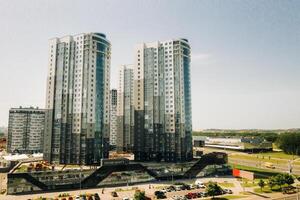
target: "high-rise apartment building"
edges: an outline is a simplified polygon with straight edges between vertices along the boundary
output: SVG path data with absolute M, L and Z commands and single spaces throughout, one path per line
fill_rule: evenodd
M 123 65 L 120 67 L 119 74 L 118 99 L 117 118 L 118 116 L 118 126 L 117 149 L 119 151 L 133 151 L 134 143 L 134 99 L 133 101 L 134 80 L 133 65 Z
M 110 144 L 112 147 L 116 147 L 117 139 L 117 91 L 116 89 L 112 89 L 110 92 Z
M 43 139 L 44 131 L 45 115 L 45 111 L 41 109 L 31 107 L 29 108 L 25 108 L 19 107 L 21 108 L 11 108 L 9 112 L 8 135 L 7 151 L 10 153 L 34 153 L 43 151 Z
M 187 39 L 177 39 L 163 42 L 144 43 L 137 45 L 135 52 L 134 77 L 134 105 L 135 109 L 134 122 L 135 127 L 134 144 L 134 149 L 135 159 L 141 161 L 155 160 L 157 161 L 176 162 L 192 160 L 192 130 L 191 107 L 190 76 L 190 47 Z
M 46 120 L 45 131 L 44 158 L 52 163 L 73 164 L 95 164 L 100 162 L 100 159 L 108 157 L 109 145 L 109 137 L 110 77 L 111 45 L 104 34 L 100 33 L 84 33 L 77 35 L 51 39 L 49 43 L 49 60 L 47 84 L 46 105 Z

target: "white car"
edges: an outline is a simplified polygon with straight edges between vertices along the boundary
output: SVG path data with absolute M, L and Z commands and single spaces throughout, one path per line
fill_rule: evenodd
M 175 200 L 180 200 L 180 197 L 177 195 L 175 195 L 170 199 Z
M 199 179 L 198 178 L 195 182 L 196 185 L 203 184 L 201 185 L 205 184 Z
M 170 199 L 173 200 L 183 200 L 185 198 L 183 196 L 175 195 Z
M 182 190 L 182 186 L 180 185 L 176 185 L 175 188 L 176 191 L 181 191 Z
M 76 200 L 80 200 L 80 196 L 76 196 L 75 199 Z
M 167 191 L 165 188 L 159 191 L 162 191 L 160 192 L 167 193 Z
M 191 190 L 192 190 L 197 188 L 197 185 L 193 184 L 191 184 L 189 185 Z

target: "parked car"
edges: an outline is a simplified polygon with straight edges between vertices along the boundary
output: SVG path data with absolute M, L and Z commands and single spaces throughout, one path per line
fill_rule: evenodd
M 198 194 L 196 193 L 189 193 L 185 195 L 186 198 L 191 199 L 198 198 Z
M 182 185 L 176 185 L 175 188 L 176 191 L 181 191 L 182 189 Z
M 100 198 L 98 194 L 99 193 L 95 193 L 94 195 L 94 199 L 96 200 L 100 200 Z
M 207 197 L 209 195 L 205 192 L 200 192 L 198 193 L 202 196 L 200 197 Z
M 161 192 L 166 193 L 168 192 L 167 189 L 163 188 L 164 189 L 160 190 Z
M 155 195 L 157 199 L 163 199 L 167 198 L 164 192 L 160 191 L 155 191 Z
M 197 186 L 195 184 L 191 184 L 189 185 L 191 190 L 196 189 L 197 189 Z
M 76 200 L 80 200 L 80 196 L 76 196 L 75 199 Z
M 177 191 L 176 190 L 174 186 L 170 186 L 166 188 L 167 192 Z
M 111 191 L 111 196 L 115 197 L 119 197 L 118 196 L 117 192 L 113 191 L 112 193 Z
M 228 189 L 223 189 L 223 191 L 227 194 L 232 194 L 233 193 L 232 190 Z
M 87 200 L 86 195 L 82 195 L 80 198 L 80 200 Z
M 195 182 L 196 185 L 203 184 L 204 184 L 202 180 L 201 182 L 201 179 L 197 179 Z
M 154 195 L 164 194 L 165 193 L 159 190 L 157 191 L 156 192 L 155 190 Z
M 197 189 L 198 188 L 202 188 L 202 189 L 206 187 L 203 183 L 199 184 L 196 184 Z
M 190 185 L 185 184 L 183 185 L 182 186 L 183 190 L 191 190 L 191 189 Z
M 181 197 L 177 195 L 174 195 L 172 198 L 172 200 L 181 200 Z

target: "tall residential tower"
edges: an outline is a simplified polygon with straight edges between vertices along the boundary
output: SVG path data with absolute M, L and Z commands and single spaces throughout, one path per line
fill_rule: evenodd
M 109 145 L 109 131 L 110 79 L 110 62 L 111 46 L 105 35 L 101 33 L 85 33 L 77 35 L 51 39 L 49 43 L 49 60 L 47 84 L 46 105 L 46 120 L 45 131 L 44 158 L 52 163 L 71 164 L 95 164 L 100 162 L 100 159 L 108 157 Z
M 118 126 L 117 149 L 119 151 L 133 151 L 134 143 L 134 109 L 133 92 L 134 88 L 133 73 L 133 65 L 123 65 L 120 67 L 119 74 L 118 99 L 117 115 L 118 121 Z
M 149 161 L 154 160 L 159 161 L 174 162 L 187 161 L 192 159 L 192 134 L 191 103 L 190 80 L 190 47 L 187 39 L 176 39 L 163 42 L 144 43 L 137 45 L 135 52 L 134 77 L 134 105 L 135 109 L 134 122 L 135 133 L 134 140 L 134 149 L 135 159 L 139 161 Z
M 117 90 L 115 89 L 111 89 L 110 94 L 110 146 L 114 148 L 116 147 L 117 139 L 117 105 Z

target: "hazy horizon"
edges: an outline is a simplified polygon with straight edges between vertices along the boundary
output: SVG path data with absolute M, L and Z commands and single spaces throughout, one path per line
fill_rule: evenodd
M 300 128 L 300 11 L 300 1 L 215 1 L 178 0 L 154 1 L 147 0 L 119 1 L 113 0 L 93 1 L 54 0 L 42 1 L 32 0 L 22 1 L 12 0 L 0 2 L 0 24 L 1 28 L 0 37 L 0 126 L 7 126 L 9 108 L 23 106 L 44 107 L 48 61 L 48 39 L 55 37 L 59 37 L 87 32 L 101 32 L 105 34 L 112 44 L 111 83 L 111 88 L 117 88 L 117 75 L 118 67 L 122 64 L 129 64 L 133 62 L 133 50 L 135 45 L 142 42 L 162 41 L 174 38 L 187 38 L 190 42 L 192 54 L 191 75 L 193 130 L 206 129 L 277 129 Z

